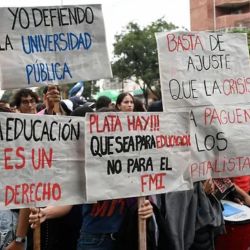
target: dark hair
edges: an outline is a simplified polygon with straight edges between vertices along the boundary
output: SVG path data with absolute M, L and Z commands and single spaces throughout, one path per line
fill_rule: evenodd
M 20 107 L 21 103 L 21 101 L 22 97 L 26 97 L 30 96 L 35 99 L 36 104 L 39 100 L 38 95 L 30 89 L 20 89 L 20 90 L 16 92 L 14 96 L 13 101 L 17 107 Z
M 36 107 L 37 112 L 39 112 L 47 107 L 46 106 L 44 103 L 38 103 Z
M 65 100 L 61 100 L 60 103 L 61 108 L 63 111 L 67 116 L 71 114 L 71 113 L 74 109 L 73 108 L 73 103 L 72 101 L 68 99 L 63 99 Z
M 45 95 L 48 91 L 48 87 L 50 86 L 46 85 L 43 90 L 43 94 Z M 60 87 L 57 85 L 52 85 L 56 87 L 59 92 L 60 92 Z
M 0 104 L 9 104 L 9 102 L 5 100 L 0 100 Z
M 134 97 L 134 111 L 137 112 L 145 112 L 146 111 L 143 105 L 143 102 L 138 98 Z
M 78 107 L 83 105 L 88 102 L 86 100 L 83 96 L 73 96 L 69 98 L 70 102 L 71 100 L 73 104 L 73 110 L 74 110 Z
M 148 109 L 148 112 L 155 112 L 155 111 L 157 112 L 159 111 L 163 111 L 162 101 L 160 100 L 158 101 L 153 102 L 149 105 Z
M 98 108 L 97 112 L 117 112 L 117 110 L 115 108 L 111 107 L 104 107 L 99 109 Z
M 96 104 L 96 110 L 97 110 L 104 107 L 108 107 L 111 102 L 112 102 L 110 98 L 106 96 L 101 96 L 97 99 Z
M 120 105 L 125 97 L 129 95 L 133 100 L 134 102 L 134 97 L 131 93 L 127 92 L 122 92 L 124 93 L 119 94 L 116 101 L 116 105 L 115 106 L 117 110 L 119 110 L 118 105 Z
M 86 113 L 94 112 L 94 110 L 90 107 L 86 105 L 84 106 L 82 106 L 77 108 L 73 111 L 72 111 L 70 115 L 73 116 L 80 116 L 85 117 Z
M 16 107 L 16 104 L 14 100 L 13 100 L 9 103 L 10 107 Z
M 0 112 L 12 112 L 13 114 L 13 111 L 8 107 L 5 105 L 9 102 L 1 101 L 0 102 Z

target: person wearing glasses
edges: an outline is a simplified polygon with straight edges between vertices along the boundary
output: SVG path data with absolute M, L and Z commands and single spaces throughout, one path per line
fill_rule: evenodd
M 19 89 L 21 90 L 17 91 L 14 97 L 14 102 L 16 106 L 18 112 L 22 113 L 35 114 L 37 113 L 36 108 L 36 104 L 38 103 L 39 99 L 37 94 L 30 89 Z

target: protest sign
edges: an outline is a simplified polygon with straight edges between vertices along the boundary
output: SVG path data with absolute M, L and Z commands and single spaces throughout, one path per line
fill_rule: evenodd
M 174 110 L 190 112 L 190 120 L 191 150 L 190 171 L 193 181 L 203 180 L 212 177 L 216 178 L 246 175 L 250 174 L 249 167 L 249 155 L 247 149 L 250 137 L 247 128 L 249 121 L 250 90 L 249 57 L 246 35 L 237 33 L 178 32 L 176 33 L 161 33 L 157 35 L 157 41 L 159 53 L 162 94 L 163 98 L 163 107 L 166 112 L 170 112 Z
M 249 57 L 246 34 L 234 33 L 219 33 L 197 32 L 186 32 L 166 33 L 156 34 L 157 40 L 161 81 L 162 97 L 164 110 L 167 108 L 194 107 L 204 105 L 216 105 L 245 103 L 250 101 L 250 74 Z
M 84 178 L 83 174 L 84 154 L 84 150 L 82 146 L 84 143 L 84 118 L 56 116 L 43 116 L 0 113 L 0 167 L 1 165 L 0 173 L 1 177 L 0 182 L 0 209 L 5 209 L 27 207 L 41 207 L 49 205 L 77 204 L 84 202 Z
M 104 24 L 101 5 L 83 5 L 79 6 L 30 7 L 18 7 L 0 8 L 0 84 L 2 89 L 21 88 L 35 86 L 48 83 L 59 84 L 74 82 L 81 80 L 92 80 L 112 77 L 111 69 L 107 51 Z
M 87 114 L 85 132 L 86 137 L 85 144 L 85 163 L 86 189 L 87 201 L 92 201 L 141 196 L 160 193 L 168 192 L 176 190 L 184 190 L 192 188 L 192 184 L 188 168 L 188 160 L 190 156 L 189 114 L 186 112 L 176 114 L 174 113 L 165 114 L 159 113 L 120 113 L 93 113 Z
M 191 133 L 192 150 L 190 166 L 190 170 L 192 178 L 195 181 L 206 179 L 211 177 L 216 178 L 250 175 L 250 155 L 249 150 L 250 132 L 249 128 L 250 124 L 250 104 L 238 106 L 221 106 L 211 107 L 213 106 L 197 107 L 192 110 L 190 127 Z

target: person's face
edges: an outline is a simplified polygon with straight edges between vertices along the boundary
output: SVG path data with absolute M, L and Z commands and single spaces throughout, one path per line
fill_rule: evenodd
M 126 95 L 123 99 L 121 103 L 118 105 L 118 109 L 123 112 L 133 112 L 134 108 L 134 103 L 133 99 L 130 95 Z
M 59 103 L 61 98 L 60 94 L 60 90 L 55 86 L 49 86 L 48 90 L 46 94 L 44 94 L 43 99 L 44 104 L 45 104 L 47 109 L 51 107 L 52 107 L 53 110 L 54 104 L 55 103 Z
M 36 102 L 34 98 L 29 95 L 26 97 L 21 97 L 21 101 L 19 109 L 20 112 L 23 113 L 35 114 L 36 112 Z

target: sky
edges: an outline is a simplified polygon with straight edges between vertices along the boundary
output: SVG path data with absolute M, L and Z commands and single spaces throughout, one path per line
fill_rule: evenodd
M 177 26 L 190 29 L 190 21 L 189 0 L 147 0 L 149 1 L 143 0 L 21 0 L 8 0 L 6 1 L 1 1 L 0 7 L 11 7 L 42 6 L 65 5 L 74 5 L 78 4 L 82 5 L 93 4 L 102 4 L 106 35 L 108 50 L 110 58 L 112 60 L 112 55 L 114 39 L 115 34 L 119 34 L 124 29 L 128 23 L 132 21 L 138 23 L 141 27 L 146 26 L 160 18 L 164 17 L 165 21 L 171 22 Z

